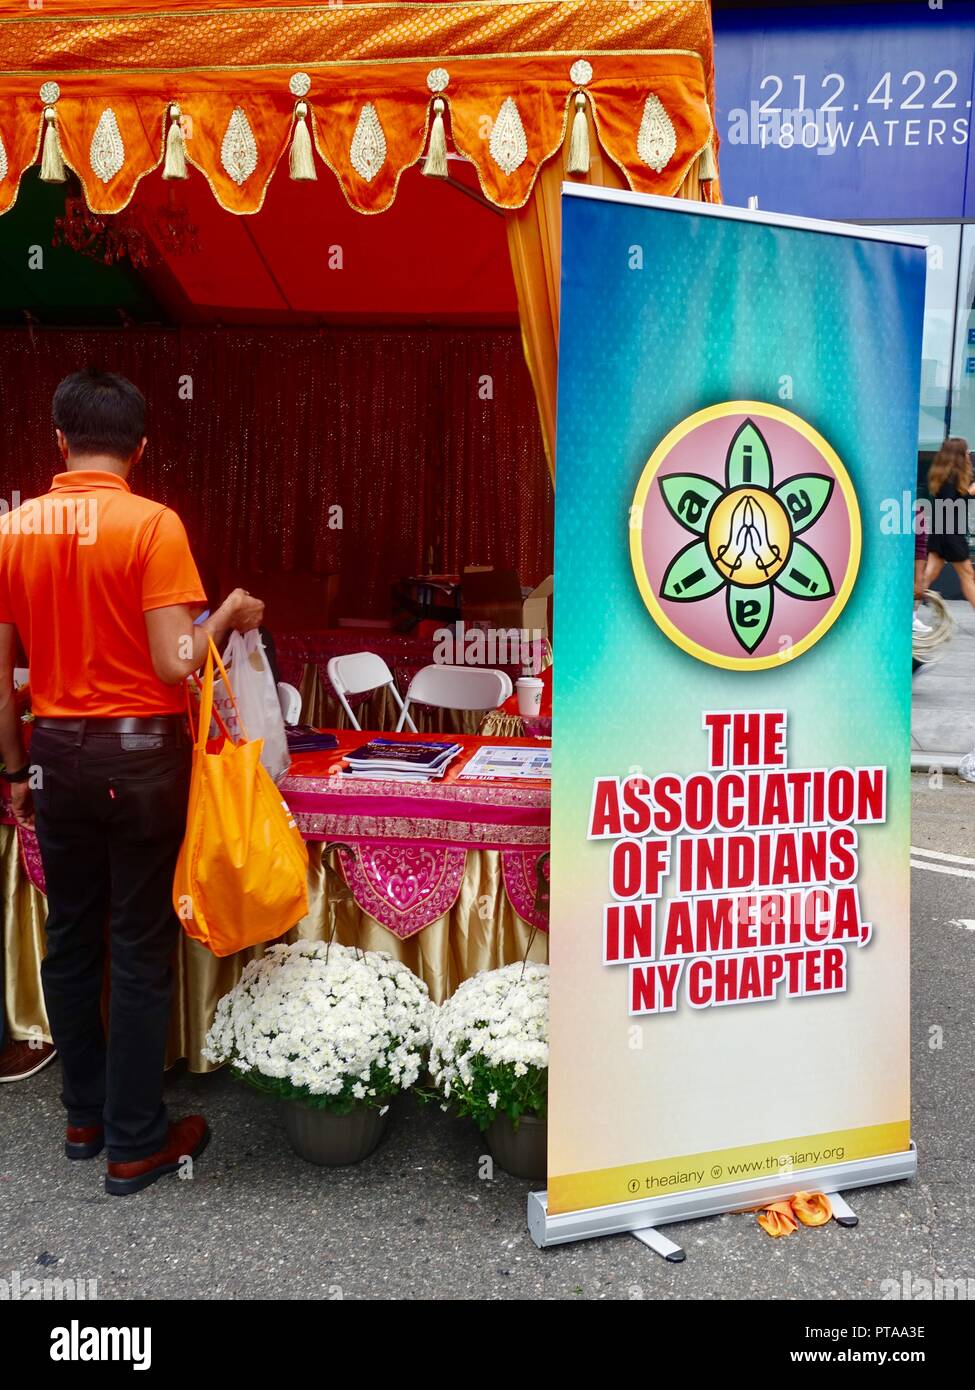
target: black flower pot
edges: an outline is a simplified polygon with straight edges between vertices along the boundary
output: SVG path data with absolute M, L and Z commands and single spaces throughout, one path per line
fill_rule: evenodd
M 532 1179 L 545 1179 L 547 1172 L 547 1120 L 533 1115 L 521 1115 L 517 1130 L 507 1115 L 500 1115 L 492 1121 L 486 1132 L 489 1149 L 494 1159 L 503 1170 L 517 1177 Z
M 337 1115 L 326 1110 L 308 1107 L 295 1102 L 285 1102 L 285 1125 L 289 1140 L 295 1152 L 308 1162 L 325 1166 L 347 1166 L 361 1161 L 375 1150 L 383 1136 L 389 1115 L 373 1107 L 362 1106 L 344 1115 Z

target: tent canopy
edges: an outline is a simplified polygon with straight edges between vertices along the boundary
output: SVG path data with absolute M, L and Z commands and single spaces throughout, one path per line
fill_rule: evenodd
M 182 323 L 218 322 L 277 325 L 382 323 L 390 325 L 457 324 L 512 327 L 518 321 L 518 310 L 503 217 L 480 197 L 472 172 L 451 166 L 459 187 L 423 179 L 417 170 L 406 171 L 395 205 L 384 218 L 363 219 L 348 206 L 332 178 L 309 186 L 283 178 L 273 181 L 259 217 L 229 219 L 213 199 L 204 178 L 195 172 L 180 188 L 175 207 L 194 229 L 192 250 L 174 255 L 167 237 L 173 188 L 155 174 L 144 180 L 124 217 L 142 228 L 159 253 L 143 276 L 169 319 Z M 430 236 L 431 218 L 435 225 L 450 225 L 451 236 L 442 240 Z M 295 227 L 301 225 L 300 250 L 295 245 Z
M 166 173 L 178 178 L 186 163 L 201 170 L 221 207 L 239 214 L 259 211 L 275 171 L 291 149 L 299 179 L 332 171 L 350 207 L 369 214 L 392 206 L 404 170 L 448 144 L 473 166 L 486 199 L 508 211 L 525 206 L 540 168 L 558 153 L 579 116 L 632 189 L 675 194 L 695 168 L 711 169 L 713 90 L 710 6 L 702 0 L 625 4 L 615 0 L 482 0 L 471 3 L 304 3 L 300 0 L 47 0 L 35 10 L 19 0 L 0 0 L 0 212 L 13 205 L 23 171 L 42 157 L 42 177 L 56 178 L 63 165 L 77 173 L 90 209 L 111 214 L 127 206 L 141 178 L 165 161 Z

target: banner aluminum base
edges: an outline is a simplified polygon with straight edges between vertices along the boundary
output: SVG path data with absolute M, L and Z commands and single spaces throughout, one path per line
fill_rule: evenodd
M 913 1143 L 908 1151 L 866 1159 L 785 1173 L 770 1177 L 577 1211 L 560 1215 L 548 1214 L 546 1191 L 528 1194 L 528 1228 L 535 1245 L 542 1248 L 600 1236 L 644 1230 L 672 1223 L 753 1208 L 807 1190 L 831 1193 L 915 1177 L 917 1166 L 916 1148 Z

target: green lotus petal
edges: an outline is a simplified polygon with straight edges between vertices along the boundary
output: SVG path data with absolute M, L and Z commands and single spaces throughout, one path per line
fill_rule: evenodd
M 785 507 L 789 515 L 794 534 L 799 534 L 813 524 L 821 515 L 829 502 L 834 486 L 834 479 L 823 475 L 810 474 L 793 477 L 775 489 L 775 494 Z
M 665 573 L 661 587 L 661 597 L 672 601 L 687 602 L 704 598 L 712 594 L 725 583 L 723 576 L 716 570 L 709 557 L 705 542 L 696 540 L 679 552 L 671 562 Z
M 787 566 L 777 575 L 775 582 L 785 593 L 800 599 L 818 600 L 832 596 L 835 592 L 830 574 L 820 557 L 805 543 L 795 540 Z
M 757 647 L 767 633 L 773 613 L 773 597 L 771 585 L 767 584 L 757 588 L 729 585 L 727 600 L 729 621 L 739 643 L 750 653 Z
M 660 479 L 660 489 L 669 510 L 676 520 L 687 529 L 699 535 L 704 534 L 713 506 L 723 494 L 723 489 L 712 480 L 702 476 L 690 474 L 674 474 Z
M 732 440 L 726 459 L 727 488 L 734 488 L 749 484 L 768 489 L 772 481 L 772 467 L 770 454 L 764 438 L 752 420 L 748 419 L 740 427 Z

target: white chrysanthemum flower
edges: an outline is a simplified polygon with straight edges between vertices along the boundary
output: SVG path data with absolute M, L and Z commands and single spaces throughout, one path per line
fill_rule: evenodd
M 302 941 L 289 945 L 277 945 L 246 966 L 237 985 L 219 1001 L 203 1054 L 213 1063 L 230 1062 L 237 1070 L 287 1082 L 300 1094 L 334 1097 L 349 1102 L 378 1096 L 373 1071 L 384 1072 L 382 1096 L 413 1086 L 422 1068 L 435 1014 L 426 986 L 408 968 L 382 952 L 361 952 L 333 943 Z
M 430 1071 L 444 1099 L 469 1093 L 476 1086 L 480 1060 L 489 1068 L 505 1067 L 518 1079 L 527 1076 L 530 1068 L 547 1069 L 549 1060 L 548 1037 L 549 974 L 547 965 L 519 963 L 479 974 L 461 984 L 456 993 L 437 1010 L 432 1032 Z M 493 1109 L 498 1107 L 499 1093 L 495 1086 L 480 1099 Z

